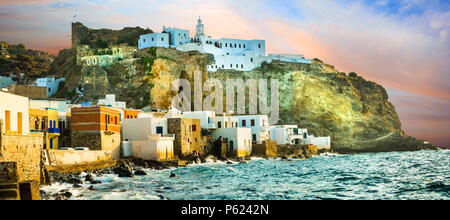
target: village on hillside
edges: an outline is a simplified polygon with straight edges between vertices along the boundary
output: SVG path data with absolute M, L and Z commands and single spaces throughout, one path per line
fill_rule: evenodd
M 166 109 L 153 109 L 149 108 L 137 109 L 128 108 L 127 103 L 116 99 L 116 94 L 108 94 L 95 102 L 85 102 L 81 103 L 52 97 L 67 79 L 54 77 L 38 78 L 32 84 L 24 85 L 17 83 L 10 77 L 0 76 L 0 191 L 4 191 L 5 199 L 39 199 L 39 186 L 48 182 L 48 171 L 66 172 L 101 169 L 114 166 L 120 160 L 132 158 L 147 161 L 168 162 L 180 166 L 203 160 L 208 154 L 224 160 L 230 159 L 241 160 L 252 156 L 261 157 L 275 157 L 304 154 L 304 158 L 331 149 L 331 137 L 316 137 L 306 129 L 293 125 L 270 124 L 268 115 L 250 115 L 208 111 L 182 111 L 173 107 Z M 266 55 L 265 40 L 216 39 L 205 35 L 204 25 L 199 17 L 195 35 L 191 36 L 188 30 L 164 27 L 162 33 L 141 34 L 136 47 L 125 46 L 106 48 L 105 53 L 95 52 L 88 46 L 80 44 L 77 40 L 72 42 L 72 46 L 77 48 L 76 63 L 83 66 L 108 65 L 135 59 L 132 54 L 137 51 L 155 47 L 174 48 L 182 52 L 195 51 L 212 54 L 215 60 L 213 64 L 207 66 L 207 71 L 214 72 L 223 69 L 247 71 L 260 67 L 262 63 L 275 61 L 310 64 L 313 60 L 305 59 L 304 55 L 272 54 Z M 8 57 L 3 48 L 0 48 L 1 56 Z M 78 96 L 83 96 L 83 90 L 77 90 Z

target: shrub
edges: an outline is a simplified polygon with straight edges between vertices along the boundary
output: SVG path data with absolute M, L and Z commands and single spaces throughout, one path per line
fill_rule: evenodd
M 349 75 L 349 77 L 355 78 L 359 76 L 354 72 L 350 72 Z

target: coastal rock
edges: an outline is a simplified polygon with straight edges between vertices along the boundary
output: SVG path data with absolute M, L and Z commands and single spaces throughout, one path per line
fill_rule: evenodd
M 169 177 L 172 178 L 176 178 L 178 176 L 176 174 L 172 172 Z
M 72 187 L 75 188 L 82 188 L 82 186 L 78 184 L 73 184 Z
M 93 175 L 90 174 L 86 175 L 85 180 L 86 182 L 90 182 L 92 184 L 101 184 L 102 182 L 98 180 L 96 180 L 91 176 Z
M 134 178 L 135 177 L 132 171 L 130 171 L 130 170 L 119 167 L 114 169 L 114 173 L 118 175 L 120 177 Z
M 135 176 L 144 176 L 148 175 L 145 171 L 141 170 L 136 170 L 134 173 Z
M 90 191 L 94 191 L 95 190 L 93 185 L 92 185 L 88 188 Z
M 67 183 L 74 184 L 84 184 L 84 181 L 80 180 L 82 179 L 76 178 L 70 178 L 67 182 Z

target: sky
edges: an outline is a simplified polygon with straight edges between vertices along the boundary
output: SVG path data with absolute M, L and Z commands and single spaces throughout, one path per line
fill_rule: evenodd
M 289 53 L 302 54 L 309 58 L 318 58 L 334 66 L 342 72 L 355 72 L 366 79 L 379 83 L 387 89 L 391 101 L 395 106 L 405 131 L 409 135 L 428 140 L 433 144 L 443 147 L 450 147 L 450 0 L 444 0 L 248 0 L 62 0 L 0 0 L 0 40 L 12 43 L 23 43 L 29 48 L 55 53 L 64 48 L 70 48 L 71 40 L 71 23 L 74 19 L 92 28 L 107 28 L 118 29 L 138 26 L 160 32 L 163 25 L 188 29 L 194 34 L 196 21 L 201 15 L 207 35 L 219 38 L 265 39 L 267 53 Z

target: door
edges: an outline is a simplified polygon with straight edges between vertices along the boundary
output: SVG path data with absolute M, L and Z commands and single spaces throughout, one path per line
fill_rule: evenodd
M 49 142 L 50 142 L 50 149 L 53 149 L 53 138 L 51 138 Z
M 162 136 L 163 132 L 163 127 L 158 126 L 157 128 L 156 126 L 156 132 L 157 134 L 161 134 Z

